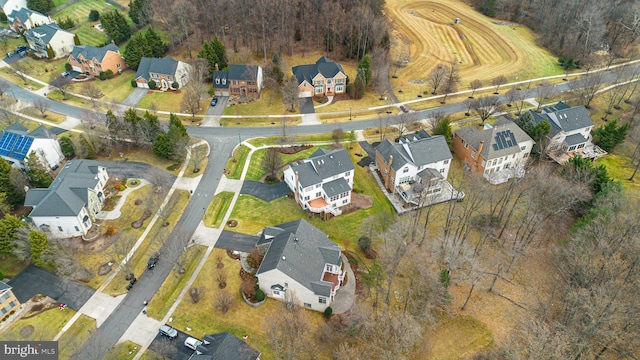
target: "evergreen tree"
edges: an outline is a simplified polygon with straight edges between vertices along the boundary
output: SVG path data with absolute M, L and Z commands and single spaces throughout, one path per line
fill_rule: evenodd
M 142 27 L 150 23 L 153 15 L 153 9 L 150 3 L 150 0 L 131 0 L 129 4 L 129 16 L 132 21 L 138 26 Z
M 159 121 L 157 116 L 147 111 L 143 115 L 142 120 L 139 125 L 139 128 L 143 137 L 143 140 L 147 143 L 152 143 L 162 131 Z
M 166 159 L 170 159 L 173 155 L 173 151 L 174 147 L 170 137 L 167 134 L 161 133 L 157 135 L 157 136 L 152 146 L 153 151 L 156 156 Z
M 67 158 L 71 158 L 76 155 L 75 154 L 75 149 L 74 149 L 72 140 L 67 136 L 63 136 L 59 138 L 59 140 L 62 152 Z
M 28 9 L 40 12 L 44 14 L 46 14 L 52 10 L 55 6 L 53 0 L 27 0 L 27 7 Z
M 27 227 L 27 224 L 17 217 L 9 214 L 8 214 L 4 216 L 4 218 L 0 219 L 0 253 L 5 253 L 10 254 L 12 251 L 12 244 L 16 237 L 16 233 L 18 228 L 23 227 Z
M 364 95 L 365 91 L 366 81 L 365 74 L 363 69 L 358 69 L 357 75 L 353 85 L 351 88 L 351 97 L 356 100 L 361 99 Z
M 166 44 L 162 40 L 151 26 L 147 28 L 145 34 L 144 32 L 144 37 L 150 49 L 150 54 L 145 56 L 152 57 L 163 57 L 166 52 L 167 52 L 168 48 Z
M 178 116 L 172 112 L 170 115 L 170 120 L 169 129 L 167 135 L 173 140 L 174 144 L 181 140 L 181 139 L 188 138 L 186 127 L 182 123 Z
M 445 139 L 450 148 L 452 147 L 452 137 L 453 135 L 452 130 L 450 124 L 450 120 L 448 117 L 444 117 L 446 118 L 440 120 L 432 131 L 433 135 L 442 135 Z
M 11 183 L 10 179 L 10 175 L 12 166 L 4 159 L 0 158 L 0 192 L 6 193 L 6 201 L 10 204 L 12 208 L 23 203 L 24 199 L 24 195 Z
M 29 235 L 29 242 L 31 253 L 31 258 L 34 264 L 38 266 L 42 266 L 47 265 L 42 262 L 42 252 L 46 249 L 48 241 L 47 235 L 36 230 L 30 230 Z
M 101 22 L 104 30 L 110 38 L 114 40 L 114 42 L 118 44 L 125 41 L 131 37 L 131 29 L 128 24 L 126 20 L 119 11 L 114 10 L 101 16 Z
M 226 50 L 224 44 L 216 37 L 210 42 L 205 42 L 201 50 L 198 55 L 199 59 L 200 58 L 206 59 L 209 65 L 210 74 L 214 74 L 216 63 L 221 71 L 228 66 L 226 55 Z
M 628 123 L 621 126 L 617 126 L 617 120 L 613 120 L 604 125 L 593 130 L 593 141 L 599 146 L 606 151 L 611 151 L 617 145 L 621 143 L 625 140 L 628 129 Z
M 370 54 L 365 54 L 365 55 L 359 63 L 358 66 L 358 70 L 362 69 L 364 73 L 365 81 L 365 85 L 369 85 L 371 80 L 371 68 L 370 70 L 371 63 L 371 59 L 369 55 Z

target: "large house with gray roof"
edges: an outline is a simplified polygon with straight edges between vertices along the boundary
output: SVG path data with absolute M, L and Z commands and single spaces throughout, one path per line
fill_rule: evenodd
M 252 98 L 259 98 L 261 90 L 263 86 L 263 71 L 261 67 L 257 65 L 248 65 L 232 64 L 227 71 L 217 70 L 213 72 L 213 88 L 216 96 L 234 96 Z
M 341 65 L 322 55 L 314 64 L 306 64 L 293 67 L 292 71 L 298 83 L 299 97 L 326 96 L 331 96 L 346 92 L 346 80 L 347 76 Z
M 284 178 L 285 182 L 294 194 L 297 202 L 304 209 L 314 213 L 329 214 L 337 216 L 343 212 L 340 208 L 350 204 L 353 186 L 354 168 L 348 153 L 345 149 L 341 149 L 330 151 L 323 149 L 319 149 L 307 159 L 291 162 L 284 172 Z
M 0 6 L 5 14 L 10 14 L 15 10 L 19 10 L 23 8 L 27 8 L 27 1 L 25 0 L 0 0 Z
M 26 194 L 25 205 L 34 207 L 29 216 L 36 228 L 51 237 L 59 238 L 81 236 L 86 235 L 91 228 L 96 216 L 102 208 L 105 199 L 104 190 L 108 180 L 106 168 L 95 161 L 87 160 L 69 160 L 48 189 L 29 189 Z
M 127 68 L 124 60 L 120 53 L 117 45 L 110 43 L 101 47 L 97 47 L 86 45 L 75 46 L 72 51 L 67 60 L 74 71 L 87 74 L 91 76 L 98 77 L 103 72 L 110 70 L 114 74 L 120 73 Z
M 424 131 L 401 138 L 398 143 L 386 140 L 375 147 L 375 164 L 378 169 L 382 184 L 390 193 L 396 193 L 400 195 L 405 203 L 423 206 L 427 197 L 439 195 L 445 189 L 452 156 L 445 138 L 441 135 L 431 136 Z
M 482 174 L 491 184 L 498 184 L 506 182 L 511 178 L 524 176 L 526 163 L 534 144 L 533 139 L 528 135 L 514 122 L 505 118 L 501 118 L 492 126 L 487 124 L 481 131 L 472 125 L 455 131 L 453 137 L 453 146 L 455 154 L 474 172 Z
M 156 58 L 142 57 L 135 76 L 135 80 L 137 87 L 144 88 L 149 88 L 149 81 L 153 80 L 157 89 L 164 91 L 173 88 L 174 81 L 177 85 L 177 88 L 182 88 L 189 82 L 192 69 L 191 65 L 181 61 L 176 60 L 169 56 L 162 58 Z
M 45 24 L 28 30 L 23 33 L 32 51 L 37 57 L 42 58 L 57 59 L 69 55 L 76 44 L 76 35 L 70 32 L 60 28 L 57 24 L 53 23 L 49 24 Z
M 571 157 L 575 155 L 594 159 L 605 155 L 607 153 L 593 143 L 591 134 L 594 124 L 587 110 L 584 106 L 579 106 L 571 107 L 561 101 L 555 105 L 550 107 L 544 107 L 542 113 L 537 113 L 533 111 L 528 111 L 536 124 L 543 121 L 548 121 L 551 126 L 551 130 L 548 136 L 549 144 L 546 149 L 546 153 L 557 162 L 561 164 L 565 162 Z
M 9 27 L 14 31 L 18 33 L 27 30 L 46 24 L 56 23 L 50 16 L 49 16 L 33 10 L 24 7 L 16 10 L 15 9 L 9 13 L 7 13 L 7 18 Z
M 207 334 L 202 338 L 203 343 L 197 347 L 195 351 L 187 360 L 260 360 L 260 352 L 251 347 L 249 344 L 228 332 L 222 332 L 215 334 Z
M 345 275 L 340 248 L 324 233 L 304 219 L 300 219 L 282 224 L 264 228 L 256 246 L 266 248 L 264 257 L 256 274 L 260 288 L 267 296 L 282 301 L 295 302 L 308 309 L 323 311 L 332 304 L 335 295 L 342 285 Z
M 31 131 L 19 123 L 14 123 L 2 130 L 0 141 L 0 156 L 6 160 L 13 166 L 24 170 L 28 166 L 27 161 L 31 154 L 35 154 L 41 164 L 50 168 L 55 169 L 60 165 L 64 158 L 59 142 L 55 134 L 42 125 Z

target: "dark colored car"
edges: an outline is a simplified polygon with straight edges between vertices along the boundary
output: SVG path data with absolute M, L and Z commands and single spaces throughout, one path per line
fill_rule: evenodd
M 157 252 L 153 254 L 148 261 L 147 266 L 148 269 L 150 269 L 154 268 L 159 259 L 160 253 Z
M 25 45 L 21 45 L 19 46 L 15 49 L 16 54 L 17 53 L 19 53 L 21 51 L 28 51 L 28 47 Z
M 133 277 L 133 279 L 132 277 L 129 283 L 126 287 L 127 290 L 130 290 L 137 281 L 137 278 Z
M 211 106 L 216 106 L 217 102 L 217 98 L 213 98 L 211 102 Z
M 171 339 L 172 339 L 176 338 L 178 333 L 176 329 L 175 329 L 170 326 L 166 325 L 162 325 L 159 330 L 159 332 L 161 335 L 169 337 Z

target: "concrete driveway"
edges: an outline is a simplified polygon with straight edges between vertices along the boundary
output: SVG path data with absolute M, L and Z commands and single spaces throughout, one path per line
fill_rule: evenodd
M 245 180 L 241 189 L 241 194 L 246 194 L 254 196 L 268 202 L 287 195 L 291 192 L 285 182 L 281 182 L 276 184 L 271 185 L 256 181 Z
M 129 95 L 121 104 L 124 106 L 133 107 L 135 107 L 147 93 L 148 89 L 144 88 L 135 88 Z
M 228 96 L 218 96 L 217 98 L 218 100 L 216 105 L 215 106 L 211 106 L 209 100 L 209 107 L 206 115 L 211 116 L 219 116 L 223 115 L 223 113 L 229 98 Z
M 229 250 L 231 250 L 249 253 L 255 246 L 259 238 L 256 236 L 243 234 L 229 231 L 223 230 L 220 235 L 214 247 Z
M 159 332 L 148 348 L 165 358 L 172 359 L 187 359 L 195 352 L 184 345 L 184 342 L 189 335 L 179 330 L 176 338 L 172 339 L 159 334 Z M 170 326 L 172 324 L 166 324 Z
M 313 103 L 313 99 L 310 97 L 306 97 L 304 98 L 299 98 L 299 102 L 300 112 L 302 114 L 311 114 L 315 113 L 315 111 Z
M 48 296 L 61 303 L 65 304 L 74 310 L 78 311 L 89 299 L 94 294 L 95 290 L 87 286 L 71 280 L 64 279 L 51 272 L 33 265 L 30 265 L 12 279 L 9 283 L 13 288 L 12 290 L 14 294 L 22 304 L 38 294 L 42 294 Z

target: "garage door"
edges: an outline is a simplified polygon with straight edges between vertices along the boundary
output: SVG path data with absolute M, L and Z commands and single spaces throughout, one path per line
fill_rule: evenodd
M 310 91 L 303 91 L 305 92 L 300 92 L 299 95 L 300 98 L 311 97 L 312 97 L 312 92 Z
M 222 92 L 222 96 L 229 96 L 229 91 L 227 90 L 223 90 Z

